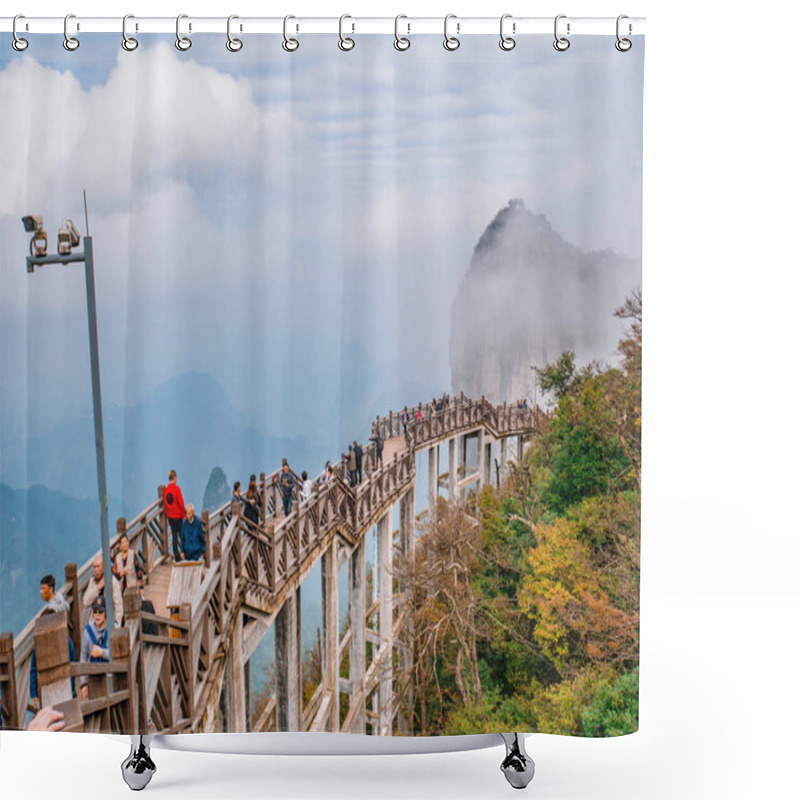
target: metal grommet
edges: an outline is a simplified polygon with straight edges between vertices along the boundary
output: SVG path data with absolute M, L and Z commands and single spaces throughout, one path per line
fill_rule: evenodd
M 395 36 L 394 47 L 399 51 L 404 51 L 409 49 L 411 44 L 410 39 L 404 37 L 400 37 L 399 32 L 399 23 L 400 19 L 407 19 L 407 15 L 398 15 L 395 19 Z M 408 33 L 410 33 L 410 23 L 407 23 Z
M 349 51 L 353 49 L 355 45 L 354 39 L 348 37 L 344 37 L 343 32 L 343 24 L 345 19 L 352 19 L 351 15 L 345 14 L 340 17 L 339 24 L 339 40 L 338 45 L 341 50 L 345 51 Z M 354 32 L 354 24 L 352 24 L 352 29 Z
M 283 36 L 284 40 L 282 44 L 283 49 L 288 52 L 295 52 L 299 47 L 299 42 L 297 38 L 288 38 L 288 20 L 297 18 L 292 15 L 288 15 L 284 18 L 283 31 Z
M 192 42 L 190 38 L 182 36 L 180 30 L 180 23 L 182 19 L 188 18 L 188 14 L 179 14 L 176 19 L 176 40 L 175 45 L 178 50 L 183 51 L 187 51 L 192 46 Z
M 77 50 L 80 44 L 79 40 L 75 37 L 70 36 L 68 32 L 68 25 L 69 19 L 77 18 L 75 14 L 67 14 L 64 19 L 64 39 L 63 46 L 66 50 L 71 51 Z
M 631 49 L 632 43 L 629 39 L 620 37 L 620 24 L 622 19 L 628 19 L 628 15 L 621 15 L 617 18 L 616 25 L 616 39 L 615 46 L 618 51 L 622 52 L 626 52 Z M 629 23 L 629 35 L 632 29 L 631 25 Z
M 26 18 L 20 14 L 13 17 L 12 29 L 13 39 L 12 46 L 16 51 L 21 52 L 27 49 L 29 45 L 28 40 L 17 35 L 17 20 Z
M 228 17 L 227 26 L 227 35 L 226 48 L 231 52 L 237 52 L 241 50 L 243 46 L 242 40 L 231 36 L 231 21 L 240 18 L 236 15 L 232 15 Z
M 445 17 L 444 24 L 444 36 L 443 47 L 449 51 L 454 51 L 458 49 L 460 45 L 460 40 L 455 36 L 450 36 L 448 33 L 448 24 L 450 19 L 455 19 L 458 17 L 454 14 L 449 14 Z M 456 30 L 457 34 L 460 30 L 460 23 L 457 23 Z
M 123 17 L 122 28 L 122 41 L 121 45 L 124 50 L 131 52 L 137 49 L 139 45 L 138 39 L 128 36 L 126 28 L 128 20 L 134 18 L 133 14 L 128 14 Z
M 570 42 L 568 38 L 559 36 L 558 27 L 559 20 L 568 18 L 565 14 L 560 14 L 555 17 L 554 26 L 554 35 L 555 39 L 553 45 L 556 50 L 562 52 L 566 51 L 570 46 Z M 570 24 L 568 21 L 567 26 L 567 36 L 570 32 Z
M 506 36 L 504 33 L 504 24 L 506 19 L 512 19 L 512 14 L 503 14 L 500 20 L 500 40 L 499 45 L 502 50 L 507 51 L 513 50 L 516 45 L 515 39 L 510 36 Z M 516 33 L 516 26 L 514 22 L 512 25 L 512 32 Z

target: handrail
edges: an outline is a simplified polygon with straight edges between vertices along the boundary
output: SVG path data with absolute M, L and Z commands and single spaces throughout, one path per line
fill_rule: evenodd
M 334 529 L 344 530 L 359 540 L 395 498 L 407 490 L 415 475 L 415 454 L 443 438 L 482 427 L 496 438 L 536 432 L 545 416 L 540 410 L 488 403 L 485 399 L 476 400 L 460 397 L 451 399 L 448 406 L 437 412 L 428 402 L 408 409 L 410 419 L 403 426 L 403 410 L 393 410 L 372 422 L 372 434 L 386 440 L 404 435 L 404 447 L 390 460 L 378 465 L 375 440 L 363 447 L 363 480 L 353 488 L 346 481 L 346 455 L 332 462 L 334 479 L 328 481 L 326 471 L 314 478 L 312 499 L 302 502 L 302 482 L 295 472 L 292 513 L 281 516 L 277 483 L 281 468 L 260 476 L 261 513 L 258 525 L 243 518 L 230 499 L 212 512 L 203 512 L 207 525 L 207 569 L 191 604 L 191 615 L 186 625 L 192 647 L 191 682 L 195 699 L 208 688 L 227 646 L 227 625 L 247 599 L 257 599 L 264 613 L 271 613 L 270 602 L 303 570 L 307 557 L 318 557 L 320 545 Z M 122 532 L 127 533 L 132 548 L 150 573 L 169 557 L 166 518 L 161 496 L 129 521 L 121 519 L 112 541 L 112 558 Z M 33 649 L 33 632 L 38 612 L 14 641 L 15 665 L 19 708 L 22 716 L 27 705 L 27 674 Z M 76 583 L 64 583 L 59 589 L 70 603 L 78 602 L 89 582 L 95 555 L 78 569 Z M 192 724 L 196 728 L 204 709 L 191 709 Z M 81 628 L 89 614 L 81 607 Z M 185 627 L 173 619 L 175 631 Z M 415 418 L 419 407 L 423 411 L 421 419 Z M 145 637 L 142 645 L 153 644 Z M 72 597 L 75 584 L 78 597 Z

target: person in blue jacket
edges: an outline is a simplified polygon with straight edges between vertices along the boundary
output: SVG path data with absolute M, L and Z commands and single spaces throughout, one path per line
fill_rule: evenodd
M 198 561 L 202 559 L 206 551 L 206 539 L 202 522 L 195 514 L 193 504 L 189 503 L 186 507 L 186 517 L 183 521 L 181 533 L 181 556 L 182 560 Z

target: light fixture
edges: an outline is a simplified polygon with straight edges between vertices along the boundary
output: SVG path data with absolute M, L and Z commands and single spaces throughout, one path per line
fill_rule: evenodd
M 70 255 L 73 247 L 77 247 L 80 242 L 80 234 L 72 220 L 68 219 L 63 221 L 58 233 L 58 251 L 59 255 Z
M 28 215 L 21 218 L 26 232 L 34 232 L 30 242 L 30 252 L 32 257 L 41 257 L 47 255 L 47 235 L 43 228 L 43 219 L 41 215 Z

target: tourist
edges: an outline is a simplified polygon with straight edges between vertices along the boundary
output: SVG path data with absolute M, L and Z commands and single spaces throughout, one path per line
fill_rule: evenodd
M 186 514 L 181 490 L 177 483 L 177 472 L 172 468 L 168 474 L 168 483 L 164 491 L 164 504 L 167 520 L 171 530 L 174 561 L 180 560 L 180 542 L 182 523 Z
M 288 517 L 291 512 L 293 498 L 293 494 L 296 482 L 295 476 L 290 470 L 287 459 L 284 459 L 281 472 L 279 476 L 278 483 L 283 503 L 284 515 Z
M 245 500 L 241 493 L 241 485 L 239 480 L 234 482 L 231 500 L 231 510 L 234 515 L 242 511 Z
M 47 706 L 39 711 L 27 726 L 27 731 L 48 732 L 53 732 L 58 731 L 64 728 L 64 716 L 63 712 L 56 710 L 51 706 Z
M 83 596 L 84 607 L 89 608 L 97 601 L 104 603 L 104 591 L 105 587 L 104 570 L 102 555 L 97 555 L 93 563 L 93 573 Z M 117 626 L 121 626 L 123 621 L 123 612 L 124 608 L 120 582 L 112 573 L 111 578 L 114 613 L 114 621 Z
M 357 477 L 357 462 L 354 450 L 352 445 L 349 445 L 346 459 L 348 475 L 348 482 L 351 487 L 355 486 Z
M 251 474 L 248 487 L 244 499 L 244 505 L 243 512 L 245 517 L 254 524 L 258 524 L 260 516 L 260 512 L 262 504 L 260 495 L 258 489 L 255 474 Z
M 407 432 L 407 430 L 410 419 L 410 415 L 407 406 L 405 406 L 402 415 L 402 421 L 404 433 L 405 435 Z
M 83 632 L 81 648 L 81 662 L 98 663 L 111 661 L 106 622 L 106 613 L 105 606 L 99 602 L 95 602 L 92 606 L 92 615 Z M 88 691 L 87 676 L 81 676 L 81 695 L 83 700 L 88 700 Z
M 304 470 L 301 475 L 302 481 L 302 502 L 306 502 L 311 499 L 313 491 L 313 481 L 309 479 L 307 471 Z
M 363 449 L 356 440 L 353 444 L 353 450 L 355 455 L 356 467 L 356 484 L 360 484 L 363 479 Z
M 119 548 L 114 563 L 114 571 L 116 576 L 120 581 L 123 594 L 128 585 L 129 577 L 135 575 L 138 567 L 139 569 L 138 559 L 135 553 L 130 547 L 129 539 L 126 533 L 122 533 L 119 539 Z
M 195 515 L 194 505 L 190 502 L 186 507 L 186 516 L 182 523 L 181 536 L 181 560 L 198 561 L 202 559 L 206 551 L 206 538 L 202 520 Z
M 376 460 L 375 469 L 378 469 L 378 464 L 383 468 L 383 457 L 384 439 L 379 430 L 376 430 L 375 434 L 369 440 L 375 442 L 376 450 Z
M 69 604 L 61 594 L 55 590 L 56 582 L 53 575 L 48 574 L 43 577 L 40 582 L 40 597 L 47 607 L 56 612 L 64 610 L 69 611 Z

